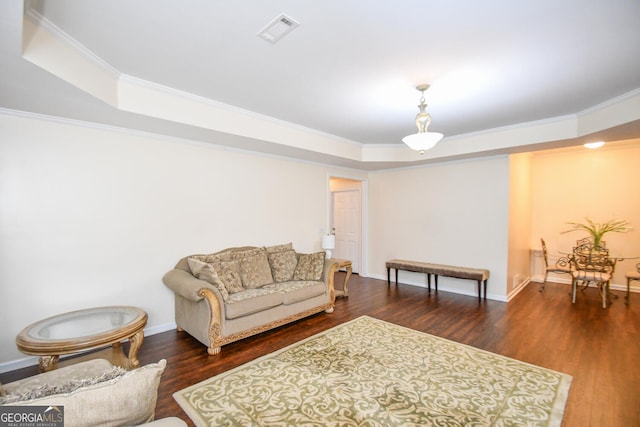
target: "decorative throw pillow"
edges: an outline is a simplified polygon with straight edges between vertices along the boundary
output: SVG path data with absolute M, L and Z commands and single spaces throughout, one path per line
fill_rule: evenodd
M 192 255 L 187 259 L 194 259 L 203 262 L 210 262 L 208 261 L 207 261 L 207 257 L 210 255 Z
M 298 262 L 293 275 L 293 280 L 321 280 L 324 268 L 324 262 L 326 254 L 324 251 L 311 254 L 301 254 L 299 257 Z
M 226 251 L 222 252 L 216 253 L 206 255 L 202 260 L 208 263 L 218 263 L 222 261 L 231 261 L 231 257 L 230 252 Z
M 245 258 L 259 254 L 264 252 L 265 250 L 266 249 L 259 247 L 261 248 L 255 248 L 243 250 L 242 251 L 232 252 L 229 254 L 231 260 L 237 260 L 239 261 Z
M 29 405 L 54 406 L 64 406 L 65 419 L 74 421 L 73 426 L 91 427 L 95 426 L 108 427 L 143 424 L 153 420 L 157 401 L 157 394 L 161 376 L 166 366 L 164 358 L 157 363 L 149 364 L 127 372 L 123 376 L 78 389 L 74 392 L 44 397 L 30 401 Z M 8 405 L 22 405 L 21 401 Z
M 269 253 L 274 253 L 288 251 L 293 250 L 293 248 L 292 243 L 286 243 L 288 244 L 283 244 L 271 246 L 265 248 L 268 254 Z
M 272 253 L 268 253 L 269 262 L 274 281 L 278 283 L 290 281 L 292 278 L 298 262 L 298 260 L 294 250 L 287 250 Z
M 240 272 L 240 265 L 239 261 L 224 261 L 219 263 L 219 267 L 215 266 L 217 272 L 220 279 L 224 284 L 226 288 L 230 294 L 239 292 L 244 290 L 241 279 Z
M 269 284 L 273 283 L 273 279 L 267 255 L 265 251 L 260 251 L 260 252 L 242 259 L 240 263 L 240 274 L 243 286 L 248 289 L 254 289 Z
M 6 404 L 18 402 L 24 402 L 49 396 L 70 393 L 82 388 L 114 379 L 123 376 L 128 371 L 118 366 L 114 366 L 107 371 L 98 376 L 72 380 L 65 383 L 52 385 L 48 384 L 41 384 L 26 391 L 8 395 L 0 399 L 0 404 Z
M 215 269 L 213 264 L 204 262 L 194 257 L 190 257 L 188 260 L 189 267 L 196 278 L 206 281 L 215 286 L 222 296 L 224 301 L 228 301 L 229 294 L 224 284 L 219 277 Z

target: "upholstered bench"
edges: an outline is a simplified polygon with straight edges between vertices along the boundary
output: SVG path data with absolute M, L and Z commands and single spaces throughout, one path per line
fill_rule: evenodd
M 486 300 L 487 290 L 487 283 L 489 276 L 489 270 L 438 264 L 414 261 L 402 260 L 395 259 L 386 262 L 388 285 L 391 283 L 391 269 L 395 269 L 395 278 L 396 286 L 398 283 L 398 270 L 423 273 L 427 274 L 427 281 L 429 293 L 431 290 L 431 275 L 435 275 L 435 289 L 438 290 L 438 276 L 475 280 L 478 284 L 478 298 L 482 299 L 482 284 L 484 284 L 484 297 Z

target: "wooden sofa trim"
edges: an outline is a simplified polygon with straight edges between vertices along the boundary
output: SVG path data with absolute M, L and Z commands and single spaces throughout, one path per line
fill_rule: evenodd
M 395 278 L 396 286 L 398 283 L 398 270 L 423 273 L 427 274 L 428 291 L 431 292 L 431 274 L 435 275 L 435 290 L 438 291 L 438 275 L 456 278 L 474 280 L 478 282 L 478 298 L 482 299 L 482 285 L 484 285 L 484 299 L 486 299 L 487 291 L 487 284 L 489 276 L 489 270 L 483 269 L 455 266 L 414 261 L 394 259 L 386 262 L 388 285 L 391 283 L 391 268 L 395 269 Z

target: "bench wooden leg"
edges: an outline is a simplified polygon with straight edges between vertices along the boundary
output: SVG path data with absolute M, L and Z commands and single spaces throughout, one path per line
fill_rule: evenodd
M 387 267 L 387 278 L 388 286 L 390 286 L 391 282 L 391 267 Z M 396 267 L 395 272 L 395 281 L 396 287 L 398 284 L 398 270 Z
M 486 301 L 487 297 L 487 280 L 484 280 L 484 298 Z
M 437 293 L 438 289 L 438 275 L 436 274 L 434 274 L 435 282 L 435 290 Z
M 427 281 L 428 293 L 432 292 L 431 291 L 431 275 L 430 273 L 426 273 L 427 277 Z

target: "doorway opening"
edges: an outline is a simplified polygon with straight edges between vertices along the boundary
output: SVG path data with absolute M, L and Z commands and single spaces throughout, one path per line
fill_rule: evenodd
M 335 247 L 332 257 L 351 260 L 354 273 L 361 274 L 363 270 L 363 258 L 364 222 L 363 218 L 364 192 L 365 182 L 358 180 L 335 177 L 330 177 L 329 181 L 330 195 L 330 231 L 335 234 Z

